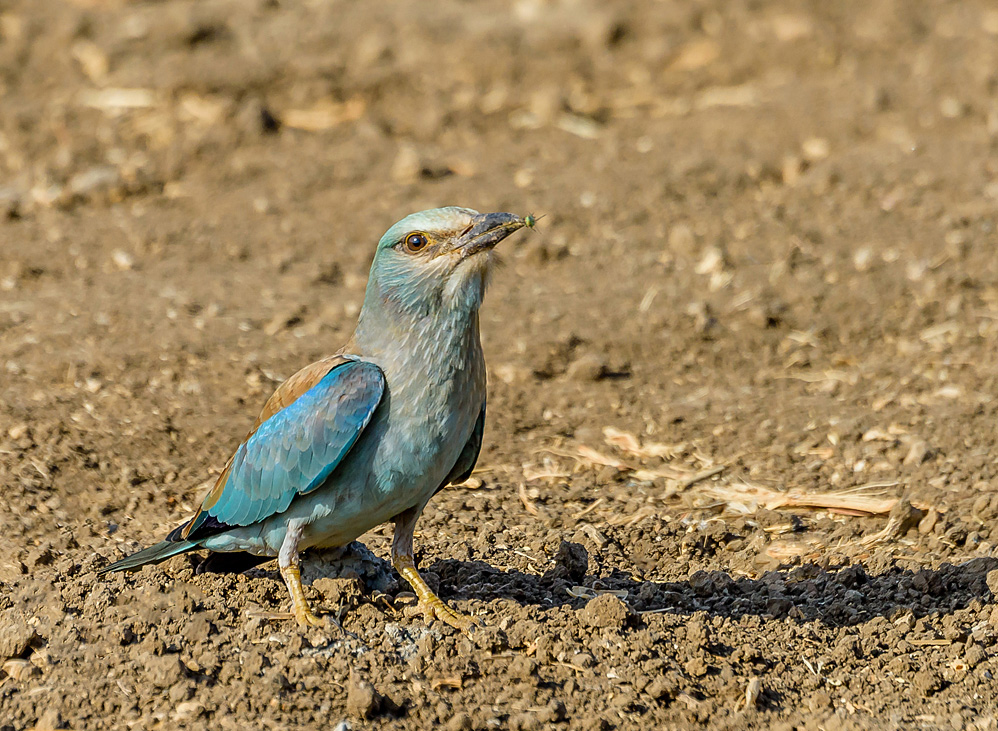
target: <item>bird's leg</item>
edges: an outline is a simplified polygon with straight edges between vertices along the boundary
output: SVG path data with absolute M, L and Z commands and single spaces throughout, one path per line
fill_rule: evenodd
M 415 525 L 423 506 L 421 505 L 405 511 L 394 518 L 395 526 L 391 552 L 393 565 L 396 570 L 411 586 L 415 592 L 427 618 L 436 618 L 465 633 L 469 633 L 478 624 L 472 617 L 458 613 L 449 607 L 436 595 L 417 571 L 413 556 L 413 534 Z
M 324 621 L 312 613 L 304 593 L 300 573 L 298 546 L 302 536 L 304 525 L 295 521 L 290 521 L 288 528 L 278 556 L 279 568 L 290 594 L 292 606 L 292 612 L 299 626 L 304 627 L 324 625 Z

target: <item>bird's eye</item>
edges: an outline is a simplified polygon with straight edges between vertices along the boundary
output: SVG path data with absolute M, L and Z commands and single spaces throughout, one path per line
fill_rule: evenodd
M 419 252 L 426 247 L 429 242 L 427 237 L 424 233 L 411 233 L 407 235 L 404 242 L 406 250 L 411 253 Z

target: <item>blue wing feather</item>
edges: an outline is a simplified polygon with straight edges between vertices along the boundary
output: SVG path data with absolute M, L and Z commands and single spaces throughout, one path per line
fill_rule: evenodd
M 295 497 L 313 491 L 325 482 L 352 447 L 372 417 L 384 393 L 384 378 L 379 368 L 371 363 L 350 360 L 336 367 L 292 403 L 266 420 L 238 449 L 234 456 L 227 480 L 217 500 L 195 518 L 189 538 L 197 538 L 199 526 L 209 519 L 228 527 L 249 525 L 286 510 Z

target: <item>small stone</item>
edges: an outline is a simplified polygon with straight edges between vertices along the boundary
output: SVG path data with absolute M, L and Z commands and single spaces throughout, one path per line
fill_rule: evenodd
M 790 186 L 794 186 L 798 181 L 803 171 L 803 161 L 796 156 L 788 155 L 783 160 L 781 166 L 781 177 L 784 184 Z
M 169 688 L 185 677 L 185 669 L 178 654 L 168 654 L 160 656 L 151 655 L 146 658 L 145 664 L 148 680 L 155 686 L 162 689 Z
M 943 679 L 940 674 L 932 668 L 926 668 L 915 674 L 911 684 L 926 697 L 933 695 L 942 688 Z
M 923 440 L 916 440 L 911 446 L 906 456 L 903 461 L 903 465 L 907 467 L 912 466 L 919 466 L 927 459 L 930 453 L 930 449 L 928 443 Z
M 564 722 L 567 717 L 567 710 L 565 705 L 561 700 L 553 699 L 548 703 L 544 709 L 538 712 L 538 716 L 539 720 L 547 724 Z
M 174 708 L 173 717 L 177 720 L 195 718 L 201 714 L 204 709 L 203 705 L 199 702 L 195 700 L 189 700 L 178 703 Z
M 563 579 L 578 584 L 582 582 L 588 570 L 588 553 L 582 544 L 562 540 L 554 560 L 555 566 L 544 574 L 546 579 Z
M 35 632 L 28 624 L 23 614 L 15 609 L 9 609 L 0 614 L 0 660 L 7 658 L 19 658 L 25 654 L 35 636 Z
M 357 674 L 351 673 L 347 698 L 347 712 L 352 716 L 362 719 L 371 719 L 380 709 L 381 698 L 372 685 Z
M 123 187 L 123 183 L 121 173 L 116 167 L 107 165 L 93 167 L 72 177 L 69 181 L 64 191 L 64 195 L 71 199 L 91 198 L 97 196 L 106 196 L 113 195 Z
M 38 669 L 27 660 L 19 659 L 13 659 L 5 662 L 0 667 L 3 673 L 15 681 L 23 681 L 39 673 Z
M 577 653 L 572 658 L 571 664 L 583 668 L 591 668 L 595 663 L 595 659 L 590 653 Z
M 55 708 L 47 708 L 38 718 L 35 725 L 36 731 L 52 731 L 56 729 L 60 729 L 64 727 L 64 722 L 59 710 Z
M 675 681 L 664 676 L 658 676 L 652 680 L 645 688 L 645 692 L 655 700 L 661 700 L 673 697 L 677 691 L 677 687 Z
M 623 473 L 619 468 L 613 465 L 604 465 L 597 474 L 596 479 L 597 485 L 603 486 L 612 484 L 618 481 L 621 477 Z
M 931 507 L 924 517 L 918 522 L 918 532 L 925 535 L 932 533 L 935 526 L 938 521 L 939 514 L 935 507 Z
M 986 583 L 993 596 L 998 597 L 998 569 L 987 572 Z
M 590 600 L 579 613 L 579 618 L 582 623 L 592 628 L 610 628 L 621 629 L 627 621 L 630 615 L 630 610 L 624 602 L 613 594 L 602 594 Z
M 587 541 L 592 544 L 592 548 L 587 548 L 588 552 L 594 548 L 599 549 L 603 548 L 609 543 L 609 539 L 593 525 L 590 523 L 582 523 L 573 537 L 573 541 L 584 545 Z
M 707 674 L 709 668 L 708 667 L 703 657 L 698 656 L 690 658 L 683 666 L 685 673 L 692 677 L 701 677 Z
M 865 271 L 870 267 L 873 261 L 873 250 L 869 247 L 862 247 L 855 252 L 853 256 L 853 264 L 856 270 L 861 272 Z
M 607 367 L 605 361 L 599 356 L 593 353 L 589 353 L 581 356 L 569 365 L 566 373 L 569 379 L 582 382 L 589 382 L 596 381 L 606 375 L 607 371 Z
M 117 268 L 123 271 L 131 270 L 134 266 L 134 256 L 123 250 L 115 250 L 112 254 L 112 261 Z

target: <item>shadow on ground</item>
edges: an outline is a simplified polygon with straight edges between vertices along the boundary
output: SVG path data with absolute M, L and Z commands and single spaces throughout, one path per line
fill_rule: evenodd
M 617 569 L 604 577 L 586 576 L 560 565 L 543 575 L 526 574 L 516 570 L 502 571 L 480 561 L 439 560 L 426 569 L 439 577 L 444 598 L 512 599 L 520 603 L 546 606 L 570 605 L 579 609 L 588 600 L 574 597 L 566 591 L 574 585 L 628 592 L 626 601 L 636 612 L 661 611 L 687 615 L 697 612 L 737 619 L 751 614 L 767 619 L 791 618 L 802 623 L 817 621 L 832 627 L 858 625 L 879 616 L 893 619 L 910 610 L 916 618 L 934 614 L 946 614 L 967 607 L 972 600 L 990 601 L 993 593 L 988 589 L 987 573 L 998 568 L 998 558 L 979 557 L 957 565 L 944 564 L 934 569 L 913 570 L 894 568 L 872 576 L 859 564 L 831 570 L 810 563 L 790 570 L 771 571 L 759 578 L 733 577 L 725 571 L 697 572 L 684 582 L 638 582 Z

